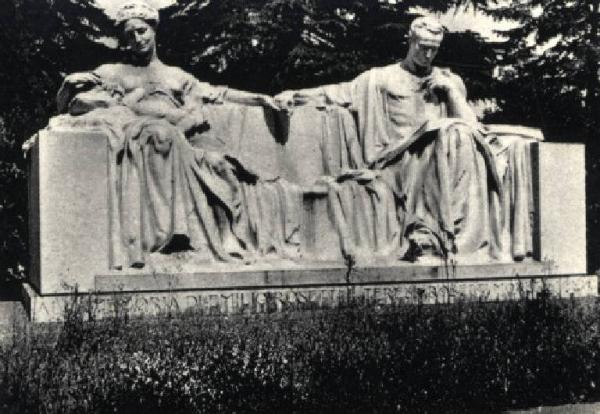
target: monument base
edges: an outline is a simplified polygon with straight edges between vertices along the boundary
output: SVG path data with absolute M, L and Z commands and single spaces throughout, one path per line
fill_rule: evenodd
M 82 305 L 98 319 L 126 313 L 130 316 L 152 316 L 192 311 L 207 315 L 232 314 L 258 314 L 297 310 L 334 308 L 352 303 L 359 303 L 379 305 L 452 303 L 458 301 L 496 301 L 534 298 L 544 290 L 559 298 L 596 296 L 598 292 L 597 275 L 550 275 L 550 264 L 532 261 L 519 263 L 471 265 L 453 267 L 417 264 L 347 268 L 337 265 L 303 266 L 293 270 L 255 269 L 246 271 L 161 274 L 118 274 L 96 275 L 94 292 L 78 293 L 74 286 L 71 293 L 41 295 L 28 283 L 23 284 L 23 302 L 31 320 L 35 322 L 61 321 L 69 307 Z

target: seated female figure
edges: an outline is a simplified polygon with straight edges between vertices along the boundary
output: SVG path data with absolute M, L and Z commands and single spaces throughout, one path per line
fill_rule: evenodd
M 257 196 L 249 197 L 248 192 L 261 183 L 257 176 L 247 170 L 238 162 L 218 153 L 194 148 L 185 137 L 208 127 L 203 112 L 203 105 L 223 101 L 277 108 L 270 97 L 207 84 L 199 81 L 181 69 L 166 65 L 158 59 L 156 51 L 155 30 L 158 23 L 158 12 L 143 2 L 123 4 L 117 15 L 117 24 L 127 51 L 125 62 L 103 65 L 91 72 L 75 73 L 66 77 L 57 97 L 59 112 L 71 114 L 56 118 L 50 126 L 63 123 L 73 126 L 100 127 L 108 134 L 110 146 L 111 261 L 113 269 L 125 266 L 143 267 L 147 252 L 164 251 L 183 246 L 206 253 L 210 258 L 226 261 L 250 257 L 257 248 L 256 228 L 258 219 L 248 216 L 248 199 L 253 199 L 256 212 Z M 289 239 L 281 235 L 279 244 L 272 242 L 271 250 L 276 250 Z

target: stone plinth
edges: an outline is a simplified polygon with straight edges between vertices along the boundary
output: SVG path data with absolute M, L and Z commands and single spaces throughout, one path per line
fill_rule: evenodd
M 93 275 L 107 272 L 109 264 L 109 222 L 108 145 L 106 136 L 100 133 L 70 131 L 52 132 L 42 129 L 30 153 L 30 187 L 29 191 L 30 237 L 30 254 L 31 258 L 30 281 L 42 295 L 66 291 L 64 285 L 78 284 L 81 290 L 93 289 Z
M 142 269 L 109 270 L 109 198 L 107 138 L 102 133 L 90 131 L 41 131 L 30 153 L 30 235 L 31 267 L 29 280 L 24 289 L 25 304 L 33 320 L 41 321 L 61 319 L 65 303 L 72 300 L 74 288 L 82 293 L 91 292 L 105 306 L 104 315 L 114 308 L 114 300 L 124 301 L 132 314 L 150 314 L 167 309 L 168 303 L 180 310 L 200 306 L 226 312 L 240 307 L 256 312 L 284 307 L 297 300 L 335 305 L 337 300 L 351 294 L 361 298 L 381 297 L 389 301 L 442 301 L 457 297 L 491 300 L 516 298 L 526 285 L 532 295 L 545 283 L 557 295 L 587 296 L 597 294 L 596 276 L 586 276 L 584 153 L 582 145 L 538 143 L 532 144 L 533 181 L 535 206 L 535 258 L 526 262 L 448 266 L 441 263 L 418 264 L 376 261 L 351 269 L 345 267 L 340 252 L 340 243 L 328 208 L 326 188 L 306 185 L 303 198 L 302 251 L 305 259 L 302 263 L 278 262 L 249 265 L 219 265 L 184 263 L 174 267 L 147 266 Z
M 246 313 L 250 314 L 276 312 L 288 309 L 316 309 L 342 306 L 350 300 L 384 305 L 422 303 L 430 304 L 466 300 L 494 301 L 533 298 L 545 287 L 557 297 L 576 297 L 595 296 L 598 289 L 597 276 L 560 276 L 548 274 L 552 264 L 530 261 L 518 263 L 448 266 L 441 263 L 423 264 L 383 264 L 349 269 L 335 262 L 324 262 L 300 265 L 289 265 L 285 271 L 267 264 L 249 266 L 237 271 L 214 270 L 191 273 L 148 273 L 143 271 L 109 272 L 95 275 L 93 293 L 75 292 L 75 285 L 70 292 L 56 295 L 41 295 L 28 284 L 24 285 L 23 292 L 25 306 L 32 320 L 38 322 L 61 321 L 66 307 L 84 299 L 94 310 L 97 317 L 111 317 L 117 309 L 132 316 L 154 315 L 191 310 L 206 314 Z
M 536 218 L 535 254 L 537 259 L 553 262 L 554 267 L 553 272 L 560 273 L 571 272 L 575 274 L 583 274 L 587 271 L 586 252 L 586 215 L 585 192 L 585 153 L 583 145 L 551 143 L 536 143 L 532 145 L 533 153 L 532 162 Z
M 332 269 L 328 271 L 282 272 L 260 272 L 250 275 L 242 273 L 222 275 L 214 279 L 207 274 L 183 275 L 138 275 L 131 277 L 107 278 L 97 277 L 99 285 L 122 288 L 85 295 L 40 295 L 28 284 L 23 285 L 25 305 L 33 322 L 61 321 L 67 307 L 82 303 L 94 312 L 97 318 L 114 316 L 116 312 L 137 316 L 168 314 L 191 311 L 206 315 L 247 314 L 258 314 L 294 310 L 335 308 L 350 303 L 366 303 L 380 305 L 452 303 L 458 301 L 490 301 L 535 298 L 544 289 L 561 298 L 595 296 L 598 292 L 597 276 L 540 276 L 486 277 L 485 269 L 466 271 L 467 276 L 477 274 L 487 279 L 469 277 L 452 279 L 439 277 L 433 278 L 418 278 L 414 276 L 419 270 L 404 273 L 392 268 L 383 268 L 379 271 L 372 269 L 358 269 L 348 278 L 344 269 Z M 440 273 L 439 269 L 427 268 L 424 273 Z M 192 289 L 194 285 L 205 285 L 205 289 Z

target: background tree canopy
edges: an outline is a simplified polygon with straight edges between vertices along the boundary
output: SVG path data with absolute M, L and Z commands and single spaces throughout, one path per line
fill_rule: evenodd
M 350 79 L 368 68 L 397 61 L 406 53 L 406 31 L 417 10 L 443 12 L 461 5 L 469 5 L 495 18 L 514 20 L 515 27 L 505 31 L 500 41 L 491 41 L 472 31 L 448 33 L 437 59 L 437 65 L 450 67 L 464 78 L 471 100 L 495 99 L 496 111 L 486 115 L 485 121 L 515 123 L 541 128 L 549 140 L 586 142 L 589 155 L 588 170 L 591 188 L 595 188 L 599 174 L 596 160 L 599 149 L 593 138 L 598 128 L 599 91 L 597 50 L 599 2 L 588 0 L 569 2 L 554 0 L 451 0 L 443 2 L 431 0 L 180 0 L 161 11 L 158 39 L 159 54 L 166 63 L 182 67 L 200 79 L 241 89 L 273 94 L 285 89 L 307 87 Z M 102 63 L 120 59 L 110 19 L 91 0 L 4 0 L 0 9 L 0 180 L 0 274 L 10 278 L 22 276 L 27 262 L 26 231 L 26 164 L 21 151 L 21 144 L 44 125 L 55 112 L 54 96 L 65 73 L 94 68 Z M 590 229 L 597 223 L 599 213 L 594 192 L 590 190 Z M 596 234 L 590 234 L 590 250 L 597 247 Z

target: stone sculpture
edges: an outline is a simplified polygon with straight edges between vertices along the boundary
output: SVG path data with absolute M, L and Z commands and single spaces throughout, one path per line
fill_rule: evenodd
M 256 238 L 251 234 L 261 218 L 249 213 L 250 208 L 259 209 L 260 199 L 268 199 L 262 204 L 277 203 L 286 191 L 280 191 L 277 182 L 265 183 L 240 163 L 224 154 L 192 146 L 187 139 L 209 127 L 204 109 L 205 105 L 226 101 L 249 105 L 258 105 L 277 110 L 271 97 L 211 85 L 201 82 L 178 68 L 167 66 L 156 55 L 155 28 L 158 23 L 158 11 L 141 2 L 132 2 L 122 6 L 117 15 L 117 22 L 128 52 L 128 62 L 103 65 L 88 73 L 77 73 L 67 76 L 57 96 L 59 111 L 69 113 L 51 120 L 50 127 L 77 126 L 101 128 L 109 137 L 110 147 L 111 218 L 110 255 L 113 268 L 144 267 L 146 252 L 193 249 L 219 260 L 251 260 Z M 281 240 L 273 248 L 280 248 L 286 237 L 278 235 L 284 225 L 273 222 L 271 237 Z
M 363 170 L 352 172 L 356 179 L 375 175 L 392 189 L 397 205 L 401 236 L 409 240 L 407 256 L 414 257 L 426 253 L 447 257 L 454 255 L 488 257 L 496 259 L 521 258 L 531 252 L 529 171 L 524 148 L 519 142 L 492 143 L 467 102 L 465 86 L 461 78 L 449 70 L 432 65 L 443 37 L 443 26 L 433 18 L 422 17 L 414 20 L 410 28 L 408 53 L 403 61 L 367 71 L 351 81 L 310 89 L 284 92 L 276 97 L 280 105 L 290 107 L 307 104 L 322 106 L 335 105 L 348 108 L 357 114 Z M 503 185 L 506 171 L 493 153 L 498 147 L 520 157 L 519 182 Z M 510 246 L 521 246 L 512 251 Z
M 308 90 L 282 92 L 276 98 L 205 84 L 178 68 L 167 66 L 156 55 L 155 28 L 158 23 L 158 11 L 139 1 L 123 4 L 116 17 L 129 55 L 126 62 L 100 66 L 91 72 L 67 75 L 56 99 L 61 115 L 51 120 L 49 128 L 99 128 L 109 140 L 110 268 L 143 267 L 150 252 L 173 253 L 189 250 L 209 261 L 248 263 L 260 258 L 311 260 L 301 253 L 306 194 L 320 194 L 327 202 L 328 217 L 337 233 L 341 253 L 351 262 L 368 258 L 414 259 L 427 254 L 447 259 L 455 254 L 505 260 L 524 257 L 531 252 L 530 203 L 528 151 L 516 140 L 509 144 L 496 142 L 477 121 L 466 100 L 465 85 L 452 71 L 431 66 L 444 32 L 437 21 L 421 17 L 411 25 L 409 53 L 402 63 L 369 70 L 352 81 Z M 251 128 L 254 140 L 278 141 L 280 147 L 309 138 L 321 149 L 321 175 L 309 187 L 284 175 L 287 165 L 269 174 L 252 158 L 260 158 L 261 149 L 240 150 L 240 135 Z M 247 107 L 262 106 L 264 118 L 250 125 Z M 318 122 L 298 122 L 298 112 L 312 110 Z M 272 136 L 274 120 L 290 123 L 281 131 Z M 282 156 L 274 149 L 271 157 Z

